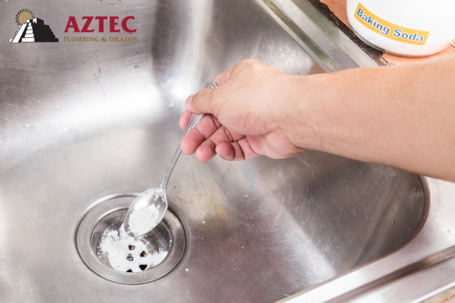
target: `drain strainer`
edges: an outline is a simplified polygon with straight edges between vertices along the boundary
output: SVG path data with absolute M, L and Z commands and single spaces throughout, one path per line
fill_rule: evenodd
M 154 254 L 159 257 L 156 262 L 148 265 L 139 265 L 141 271 L 133 273 L 131 269 L 121 266 L 126 271 L 118 271 L 111 266 L 106 255 L 102 252 L 100 244 L 106 236 L 106 230 L 118 231 L 122 224 L 129 206 L 138 194 L 120 194 L 109 196 L 96 201 L 93 207 L 88 210 L 80 222 L 76 232 L 76 246 L 81 257 L 88 267 L 97 274 L 108 280 L 124 284 L 141 284 L 154 281 L 168 274 L 179 262 L 185 252 L 185 234 L 183 226 L 175 214 L 168 210 L 162 222 L 144 237 L 142 241 L 144 245 L 138 242 L 134 245 L 126 244 L 129 251 L 125 257 L 125 264 L 137 258 L 144 258 Z

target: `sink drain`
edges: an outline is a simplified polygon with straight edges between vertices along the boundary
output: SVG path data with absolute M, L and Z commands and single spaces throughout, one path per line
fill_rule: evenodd
M 81 258 L 90 269 L 102 277 L 114 282 L 125 284 L 141 284 L 154 281 L 168 274 L 179 262 L 185 252 L 185 234 L 182 224 L 175 214 L 168 210 L 161 223 L 140 240 L 133 238 L 123 238 L 119 231 L 129 206 L 137 194 L 120 194 L 106 197 L 97 201 L 93 207 L 88 210 L 80 222 L 76 234 L 76 245 Z M 116 241 L 118 258 L 115 264 L 117 269 L 112 268 L 107 255 L 101 246 L 106 239 L 112 241 Z

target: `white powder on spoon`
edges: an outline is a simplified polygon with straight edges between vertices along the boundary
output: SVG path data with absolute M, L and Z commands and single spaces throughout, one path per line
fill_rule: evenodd
M 138 209 L 132 212 L 129 218 L 129 225 L 131 232 L 135 235 L 143 235 L 153 229 L 158 223 L 159 210 L 154 206 L 152 205 L 142 209 Z

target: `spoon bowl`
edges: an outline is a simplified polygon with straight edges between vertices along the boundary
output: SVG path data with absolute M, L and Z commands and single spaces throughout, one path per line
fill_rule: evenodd
M 124 228 L 127 235 L 133 237 L 139 237 L 145 234 L 157 226 L 161 221 L 163 219 L 168 208 L 168 204 L 166 192 L 168 182 L 176 163 L 182 151 L 181 152 L 180 143 L 171 161 L 160 187 L 156 188 L 150 188 L 143 192 L 133 201 L 128 210 L 124 220 Z M 191 130 L 204 116 L 204 114 L 196 115 L 193 113 L 184 132 L 184 137 L 189 130 Z M 210 81 L 205 84 L 204 89 L 212 88 L 214 89 L 218 87 L 215 81 Z
M 167 210 L 168 206 L 166 192 L 161 187 L 157 188 L 151 188 L 141 193 L 133 202 L 129 208 L 124 220 L 125 233 L 132 237 L 138 237 L 143 235 L 157 226 L 163 218 Z M 146 222 L 138 222 L 142 223 L 139 228 L 134 226 L 134 218 L 133 216 L 132 228 L 130 224 L 130 219 L 132 214 L 138 214 L 144 212 L 143 216 Z M 140 231 L 145 229 L 145 233 Z M 150 212 L 146 210 L 150 208 Z

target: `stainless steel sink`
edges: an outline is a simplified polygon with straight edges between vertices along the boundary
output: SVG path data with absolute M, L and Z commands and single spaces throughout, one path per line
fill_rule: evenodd
M 1 34 L 0 117 L 0 302 L 226 302 L 272 302 L 306 290 L 300 297 L 334 294 L 330 299 L 345 295 L 411 264 L 439 253 L 455 243 L 455 229 L 450 213 L 455 186 L 451 183 L 425 178 L 392 168 L 368 164 L 314 151 L 286 160 L 256 159 L 240 163 L 229 163 L 218 158 L 204 165 L 191 156 L 181 157 L 170 181 L 168 196 L 171 209 L 183 225 L 186 237 L 185 251 L 178 265 L 168 274 L 153 282 L 135 286 L 110 281 L 94 273 L 81 259 L 75 241 L 78 224 L 95 202 L 114 194 L 128 196 L 159 184 L 182 133 L 177 124 L 185 98 L 218 73 L 247 58 L 255 58 L 290 74 L 305 75 L 375 64 L 314 13 L 310 19 L 304 9 L 293 2 L 243 0 L 207 1 L 118 1 L 80 2 L 48 0 L 44 6 L 26 2 L 0 4 L 0 17 L 4 29 Z M 63 32 L 70 16 L 88 16 L 135 16 L 136 42 L 64 42 L 62 37 L 79 35 Z M 17 28 L 13 18 L 21 8 L 28 8 L 50 25 L 60 42 L 7 44 Z M 363 278 L 344 287 L 344 279 L 358 272 Z M 116 36 L 111 33 L 97 33 L 99 37 Z

